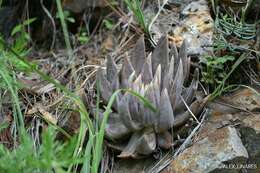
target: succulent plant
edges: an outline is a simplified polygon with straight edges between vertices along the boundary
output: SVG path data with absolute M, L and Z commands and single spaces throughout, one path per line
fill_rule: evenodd
M 142 37 L 138 40 L 130 58 L 125 58 L 121 68 L 118 68 L 111 56 L 107 58 L 106 69 L 99 69 L 97 77 L 99 82 L 100 94 L 103 101 L 107 103 L 115 90 L 125 88 L 133 90 L 150 101 L 156 107 L 158 111 L 154 112 L 145 106 L 134 96 L 127 92 L 121 92 L 117 97 L 113 107 L 113 111 L 109 117 L 105 131 L 106 138 L 111 141 L 110 145 L 122 151 L 118 157 L 124 158 L 129 157 L 134 158 L 151 154 L 157 147 L 170 148 L 172 143 L 172 136 L 168 129 L 182 125 L 190 117 L 190 110 L 196 115 L 201 111 L 206 102 L 205 99 L 198 99 L 194 96 L 198 85 L 198 70 L 195 71 L 192 81 L 187 89 L 184 85 L 189 77 L 190 65 L 190 58 L 187 57 L 186 48 L 186 42 L 184 41 L 179 51 L 179 53 L 174 45 L 169 49 L 167 36 L 163 36 L 159 41 L 153 52 L 146 57 L 144 38 Z M 188 104 L 189 110 L 186 109 Z M 103 116 L 101 111 L 100 116 Z

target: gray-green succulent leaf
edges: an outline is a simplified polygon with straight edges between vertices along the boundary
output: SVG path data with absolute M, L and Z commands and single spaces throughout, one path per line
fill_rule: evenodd
M 118 89 L 130 89 L 149 100 L 159 110 L 155 112 L 144 106 L 142 102 L 136 97 L 127 92 L 122 92 L 116 97 L 116 101 L 113 105 L 113 112 L 109 117 L 105 131 L 107 138 L 111 140 L 114 146 L 123 141 L 128 140 L 124 146 L 120 144 L 121 152 L 119 157 L 123 158 L 130 157 L 136 158 L 140 156 L 148 155 L 155 151 L 156 146 L 167 148 L 171 147 L 172 138 L 168 130 L 172 128 L 182 125 L 191 117 L 190 109 L 196 116 L 203 108 L 206 103 L 207 99 L 203 99 L 197 100 L 195 96 L 198 87 L 199 73 L 196 68 L 190 87 L 184 87 L 190 75 L 190 58 L 187 57 L 187 45 L 185 40 L 178 51 L 174 44 L 169 51 L 169 45 L 167 37 L 163 36 L 159 41 L 153 52 L 146 57 L 144 38 L 142 36 L 137 42 L 130 58 L 126 57 L 123 62 L 121 68 L 118 68 L 115 62 L 111 56 L 107 57 L 106 70 L 98 69 L 97 79 L 99 82 L 100 94 L 104 103 L 108 103 L 112 93 Z M 188 104 L 190 110 L 187 109 Z

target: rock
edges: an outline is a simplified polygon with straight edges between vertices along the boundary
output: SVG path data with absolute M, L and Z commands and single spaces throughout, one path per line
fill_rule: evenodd
M 235 161 L 235 163 L 245 163 L 246 159 L 248 158 L 248 154 L 241 141 L 235 128 L 229 127 L 225 127 L 217 130 L 208 134 L 208 136 L 198 141 L 190 147 L 185 150 L 172 162 L 170 167 L 163 172 L 170 172 L 186 173 L 190 172 L 207 173 L 222 167 L 224 162 L 230 162 Z
M 242 141 L 249 154 L 249 159 L 248 157 L 247 164 L 249 164 L 245 166 L 252 166 L 251 170 L 250 168 L 250 173 L 259 173 L 260 171 L 260 134 L 258 133 L 253 129 L 249 127 L 243 127 L 239 130 L 240 132 Z M 260 114 L 258 117 L 258 121 L 260 118 Z M 247 170 L 249 170 L 248 168 Z
M 197 135 L 193 140 L 193 145 L 186 149 L 171 162 L 170 166 L 165 169 L 163 173 L 168 173 L 181 172 L 185 173 L 192 172 L 209 172 L 213 173 L 224 172 L 232 173 L 249 172 L 257 173 L 260 172 L 260 110 L 259 112 L 260 104 L 260 99 L 259 94 L 251 89 L 240 89 L 228 96 L 222 97 L 207 106 L 213 110 L 207 121 L 202 126 L 199 133 Z
M 175 5 L 175 4 L 170 3 L 167 7 L 168 8 L 164 8 L 158 16 L 158 17 L 154 22 L 150 29 L 151 34 L 153 35 L 153 39 L 157 42 L 161 36 L 165 35 L 165 33 L 171 33 L 179 20 L 180 16 L 180 7 Z M 158 12 L 158 8 L 155 8 L 159 6 L 158 1 L 150 1 L 148 7 L 144 9 L 145 19 L 146 17 L 147 21 L 152 21 Z M 160 5 L 163 3 L 162 0 L 159 2 L 161 3 Z
M 177 2 L 173 3 L 168 3 L 162 11 L 158 18 L 152 26 L 151 28 L 151 32 L 156 42 L 164 33 L 169 33 L 169 39 L 173 42 L 179 47 L 182 43 L 184 39 L 187 40 L 189 49 L 188 50 L 189 55 L 193 54 L 197 54 L 201 55 L 212 50 L 211 46 L 213 45 L 214 22 L 210 14 L 210 10 L 208 6 L 208 2 L 205 0 L 192 1 L 186 0 L 178 4 Z M 147 14 L 155 10 L 147 10 Z
M 226 102 L 230 102 L 229 103 L 239 107 L 243 107 L 245 110 L 252 111 L 260 111 L 260 99 L 259 90 L 255 90 L 255 91 L 251 89 L 246 88 L 244 89 L 240 89 L 235 92 L 230 96 L 226 97 Z M 258 94 L 256 93 L 257 91 L 258 93 Z
M 257 114 L 251 114 L 253 115 L 248 115 L 243 121 L 244 125 L 243 123 L 244 127 L 248 127 L 253 129 L 254 130 L 256 134 L 260 134 L 260 114 L 256 115 Z
M 260 90 L 256 88 L 250 88 L 252 89 L 246 88 L 244 89 L 240 89 L 231 94 L 227 96 L 223 96 L 219 98 L 215 101 L 208 104 L 208 107 L 212 109 L 214 114 L 215 113 L 225 114 L 232 113 L 241 112 L 241 110 L 249 112 L 260 112 L 260 97 L 259 92 Z
M 209 119 L 211 124 L 207 123 L 207 127 L 204 127 L 209 129 L 211 126 L 211 130 L 214 130 L 213 126 L 217 127 L 217 126 L 221 127 L 226 125 L 231 126 L 235 126 L 240 135 L 241 140 L 248 153 L 249 157 L 246 161 L 246 164 L 242 164 L 240 169 L 237 169 L 241 171 L 243 169 L 247 171 L 258 173 L 256 172 L 260 172 L 260 118 L 260 113 L 252 113 L 240 112 L 232 114 L 218 114 L 218 115 L 213 112 L 212 117 Z M 240 166 L 237 163 L 236 166 Z M 204 137 L 205 135 L 207 133 L 204 133 Z
M 184 39 L 187 40 L 189 48 L 188 53 L 191 54 L 197 54 L 201 55 L 208 51 L 212 51 L 209 47 L 213 45 L 213 40 L 214 22 L 210 14 L 210 10 L 208 6 L 208 4 L 206 0 L 198 0 L 200 1 L 196 1 L 192 2 L 183 9 L 182 14 L 184 18 L 180 23 L 174 30 L 172 35 L 173 39 L 177 45 L 180 45 Z

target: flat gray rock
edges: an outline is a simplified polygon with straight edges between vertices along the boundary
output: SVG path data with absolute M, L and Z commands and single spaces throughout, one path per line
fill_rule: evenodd
M 169 172 L 188 173 L 192 172 L 197 173 L 202 173 L 200 172 L 206 173 L 211 172 L 217 169 L 223 168 L 225 166 L 222 162 L 230 162 L 235 161 L 236 164 L 241 164 L 245 162 L 248 157 L 248 153 L 243 145 L 241 140 L 235 128 L 231 127 L 226 127 L 215 130 L 217 131 L 212 132 L 202 139 L 195 143 L 190 147 L 185 150 L 172 162 L 170 167 L 163 171 L 165 172 Z

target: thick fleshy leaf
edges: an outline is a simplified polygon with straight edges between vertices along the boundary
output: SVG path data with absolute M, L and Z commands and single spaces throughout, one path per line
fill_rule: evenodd
M 145 90 L 146 85 L 142 84 L 141 85 L 139 90 L 139 94 L 142 96 L 145 96 L 146 88 Z
M 166 67 L 167 68 L 169 61 L 169 55 L 168 40 L 166 36 L 162 36 L 159 40 L 157 45 L 154 50 L 152 54 L 152 66 L 153 74 L 154 74 L 159 64 L 161 64 L 162 71 L 162 75 L 164 75 L 165 71 Z
M 114 61 L 111 56 L 109 56 L 107 57 L 106 70 L 107 79 L 111 84 L 113 80 L 115 77 L 117 77 L 118 72 L 117 71 L 117 67 Z
M 198 69 L 196 69 L 194 75 L 193 79 L 189 87 L 184 89 L 182 93 L 182 96 L 187 105 L 190 105 L 193 100 L 195 96 L 195 93 L 197 90 L 199 79 L 199 73 Z M 177 100 L 176 108 L 175 108 L 174 112 L 179 113 L 180 113 L 180 112 L 185 110 L 185 106 L 182 100 Z
M 134 69 L 128 58 L 125 58 L 123 63 L 122 68 L 120 72 L 121 78 L 121 87 L 126 88 L 130 87 L 129 86 L 128 84 L 129 82 L 128 80 L 131 75 L 134 71 Z
M 199 112 L 200 113 L 208 101 L 210 96 L 208 96 L 204 98 L 203 99 L 194 101 L 190 106 L 190 109 L 192 113 L 196 116 L 197 116 Z M 191 117 L 192 117 L 192 116 L 188 110 L 185 112 L 177 115 L 173 124 L 173 127 L 178 127 L 185 124 L 187 120 Z
M 111 85 L 113 92 L 114 92 L 119 89 L 121 89 L 119 82 L 118 76 L 114 78 Z M 117 109 L 118 105 L 117 107 L 118 104 L 118 102 L 116 99 L 113 103 L 112 107 L 115 109 Z M 117 95 L 118 98 L 121 98 L 122 96 L 122 92 L 120 91 Z
M 116 151 L 118 151 L 122 152 L 128 143 L 127 139 L 126 141 L 124 141 L 120 142 L 122 141 L 118 142 L 119 141 L 114 142 L 114 143 L 109 141 L 105 141 L 106 145 L 107 146 L 112 149 Z
M 98 80 L 100 85 L 99 86 L 101 96 L 106 103 L 108 103 L 109 100 L 112 95 L 113 92 L 112 87 L 110 83 L 107 79 L 104 74 L 104 71 L 101 69 L 99 69 L 97 73 L 97 82 Z
M 176 46 L 174 42 L 171 46 L 171 49 L 169 53 L 171 59 L 172 58 L 176 59 L 180 56 L 178 56 L 178 51 Z
M 122 122 L 118 114 L 114 113 L 110 113 L 108 121 L 105 129 L 106 137 L 111 140 L 116 140 L 118 139 L 127 137 L 131 132 Z
M 181 58 L 183 65 L 182 63 L 183 67 L 183 71 L 184 79 L 187 79 L 188 75 L 189 65 L 189 59 L 187 57 L 187 42 L 188 41 L 184 40 L 180 48 L 179 54 L 180 60 Z
M 119 80 L 118 75 L 119 74 L 117 74 L 112 81 L 111 84 L 113 91 L 115 91 L 120 88 Z
M 174 120 L 174 116 L 170 100 L 167 90 L 168 89 L 164 89 L 162 92 L 161 99 L 160 98 L 159 114 L 157 118 L 157 123 L 156 121 L 155 128 L 156 132 L 162 132 L 166 130 L 171 128 L 173 124 Z
M 179 65 L 179 64 L 181 60 L 180 56 L 179 56 L 175 58 L 174 59 L 174 71 L 173 74 L 174 72 L 173 77 L 174 79 L 177 74 L 178 69 Z
M 191 59 L 189 56 L 187 59 L 187 71 L 185 81 L 187 81 L 189 77 L 190 71 L 190 67 Z
M 131 84 L 130 86 L 132 90 L 133 88 L 134 91 L 139 93 L 140 90 L 142 85 L 142 77 L 140 74 Z
M 135 158 L 139 156 L 137 155 L 146 155 L 150 154 L 155 150 L 156 146 L 156 136 L 154 133 L 150 132 L 146 132 L 142 133 L 143 132 L 135 132 L 130 139 L 128 144 L 127 145 L 118 157 L 121 158 Z
M 142 116 L 142 124 L 143 124 L 147 126 L 151 126 L 156 122 L 157 118 L 157 117 L 156 113 L 149 109 L 144 107 L 143 105 L 139 105 L 141 106 Z M 158 98 L 156 98 L 156 90 L 154 86 L 150 84 L 147 88 L 145 95 L 145 99 L 146 98 L 153 104 L 157 106 L 159 101 L 158 100 L 157 102 Z
M 142 81 L 145 83 L 143 84 L 147 84 L 152 81 L 153 76 L 152 71 L 151 56 L 147 58 L 146 61 L 143 66 L 141 74 L 142 76 Z
M 162 89 L 167 88 L 169 90 L 170 90 L 170 86 L 173 82 L 174 78 L 173 79 L 174 73 L 174 58 L 172 57 L 166 73 L 164 76 L 163 80 L 163 84 Z
M 182 92 L 182 89 L 184 81 L 183 70 L 182 61 L 180 58 L 180 61 L 176 75 L 170 91 L 170 98 L 173 110 L 175 110 L 176 105 L 177 101 L 175 100 L 178 100 Z
M 129 109 L 131 116 L 133 120 L 138 122 L 142 122 L 142 115 L 139 109 L 140 106 L 139 105 L 141 104 L 137 97 L 130 95 L 129 98 Z
M 119 102 L 118 105 L 118 112 L 121 120 L 127 128 L 133 131 L 138 130 L 140 130 L 142 127 L 140 123 L 140 122 L 135 121 L 132 119 L 132 115 L 130 114 L 129 107 L 129 99 L 130 95 L 127 93 L 126 93 Z
M 168 131 L 163 131 L 165 132 L 159 133 L 157 135 L 157 143 L 160 148 L 166 149 L 170 149 L 172 147 L 173 143 L 173 138 L 172 134 Z
M 135 70 L 129 77 L 127 83 L 128 81 L 128 85 L 130 89 L 132 85 L 132 84 L 136 78 L 136 75 Z
M 155 73 L 153 81 L 150 83 L 152 84 L 154 89 L 156 92 L 155 91 L 156 97 L 156 104 L 157 106 L 160 100 L 158 99 L 160 98 L 161 84 L 162 72 L 161 65 L 159 65 L 156 70 L 156 73 Z
M 139 75 L 141 73 L 143 65 L 145 61 L 145 47 L 144 38 L 142 35 L 137 42 L 133 50 L 133 52 L 131 58 L 131 63 L 135 71 L 136 71 L 136 75 Z
M 142 121 L 141 121 L 144 127 L 145 126 L 149 127 L 148 126 L 150 127 L 154 125 L 153 124 L 156 120 L 154 113 L 155 112 L 153 112 L 147 108 L 144 108 L 142 105 L 140 111 L 142 114 Z
M 161 66 L 160 64 L 157 68 L 153 81 L 148 85 L 147 86 L 145 93 L 145 97 L 153 103 L 156 107 L 159 106 L 160 100 L 160 92 L 161 72 Z M 155 123 L 157 119 L 157 114 L 146 108 L 144 108 L 143 119 L 143 123 L 149 125 L 151 125 Z
M 131 137 L 128 143 L 120 154 L 121 155 L 119 155 L 116 157 L 123 158 L 134 158 L 138 157 L 138 155 L 136 151 L 137 147 L 139 144 L 139 139 L 141 136 L 140 132 L 135 132 Z
M 155 133 L 151 132 L 144 132 L 140 139 L 139 140 L 139 145 L 137 145 L 137 153 L 143 155 L 148 155 L 150 154 L 155 150 L 156 146 L 156 137 Z

